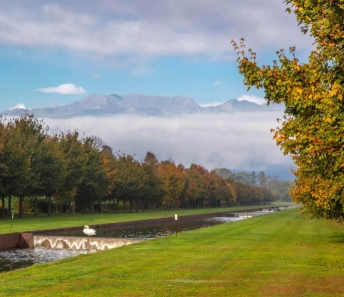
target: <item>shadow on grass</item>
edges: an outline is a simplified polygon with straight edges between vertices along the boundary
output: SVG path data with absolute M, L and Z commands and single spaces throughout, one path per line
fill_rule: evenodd
M 344 242 L 344 233 L 343 235 L 339 235 L 333 236 L 328 237 L 329 241 L 334 243 L 343 244 Z

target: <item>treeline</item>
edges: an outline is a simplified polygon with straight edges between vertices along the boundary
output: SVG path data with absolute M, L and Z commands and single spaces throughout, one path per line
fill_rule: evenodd
M 293 201 L 289 194 L 290 189 L 296 184 L 292 181 L 288 180 L 280 180 L 276 177 L 271 177 L 273 176 L 266 175 L 264 171 L 257 173 L 254 170 L 250 173 L 245 171 L 237 172 L 232 172 L 231 170 L 224 168 L 214 168 L 215 172 L 219 175 L 226 179 L 229 179 L 234 182 L 238 182 L 243 183 L 248 185 L 259 186 L 265 188 L 267 188 L 271 190 L 274 196 L 275 200 L 280 201 Z
M 26 115 L 19 118 L 7 120 L 1 117 L 0 126 L 0 178 L 1 216 L 11 213 L 13 207 L 12 199 L 15 198 L 20 217 L 25 211 L 30 210 L 36 215 L 39 211 L 48 213 L 55 212 L 68 212 L 103 211 L 103 209 L 138 211 L 153 208 L 219 207 L 224 205 L 247 204 L 268 202 L 276 199 L 269 189 L 258 186 L 249 185 L 219 176 L 215 170 L 209 171 L 200 165 L 194 164 L 187 168 L 181 164 L 175 164 L 172 160 L 158 161 L 154 153 L 148 152 L 142 162 L 136 160 L 133 156 L 120 152 L 115 153 L 97 137 L 81 135 L 76 131 L 49 133 L 49 129 L 42 121 L 30 116 Z

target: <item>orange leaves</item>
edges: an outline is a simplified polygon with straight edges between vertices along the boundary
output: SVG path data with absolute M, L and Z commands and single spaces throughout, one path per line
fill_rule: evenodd
M 293 66 L 295 70 L 300 71 L 301 67 L 299 65 L 295 65 Z
M 184 188 L 186 180 L 185 179 L 185 173 L 182 166 L 178 165 L 178 166 L 173 162 L 167 161 L 163 161 L 165 162 L 160 163 L 158 169 L 163 181 L 164 195 L 164 201 L 177 203 L 180 199 L 182 191 Z

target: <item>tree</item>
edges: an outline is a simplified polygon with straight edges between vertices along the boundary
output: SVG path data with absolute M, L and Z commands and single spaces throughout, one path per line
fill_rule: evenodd
M 142 167 L 145 172 L 147 181 L 146 182 L 146 190 L 143 196 L 144 203 L 148 203 L 148 207 L 152 202 L 154 206 L 162 197 L 163 195 L 163 188 L 162 190 L 163 182 L 161 176 L 159 173 L 158 168 L 159 163 L 154 153 L 148 151 L 146 155 L 142 164 Z
M 79 184 L 82 182 L 84 175 L 83 176 L 86 162 L 86 158 L 83 149 L 81 141 L 80 142 L 78 138 L 79 136 L 78 132 L 74 132 L 62 133 L 59 138 L 59 145 L 64 157 L 65 171 L 65 178 L 63 183 L 55 195 L 59 199 L 67 199 L 67 202 L 71 202 L 72 206 L 72 213 L 75 214 L 75 198 Z M 52 196 L 48 196 L 49 202 Z M 49 213 L 50 216 L 50 210 Z
M 187 172 L 188 189 L 187 187 L 188 199 L 189 201 L 199 206 L 201 205 L 204 206 L 209 202 L 209 192 L 207 186 L 211 187 L 207 183 L 206 176 L 208 172 L 203 166 L 196 164 L 191 164 L 189 169 L 185 172 Z
M 263 187 L 267 187 L 268 182 L 268 178 L 265 174 L 264 171 L 260 171 L 262 172 L 259 172 L 258 177 L 258 184 Z
M 4 146 L 5 148 L 5 124 L 2 122 L 0 122 L 0 185 L 1 205 L 1 217 L 5 217 L 5 188 L 4 179 L 7 174 L 7 167 L 5 161 Z
M 206 184 L 206 190 L 207 194 L 206 194 L 208 205 L 214 207 L 218 207 L 235 201 L 234 193 L 234 189 L 232 185 L 225 181 L 225 179 L 220 176 L 213 170 L 204 176 Z
M 173 161 L 165 160 L 167 161 L 162 161 L 159 165 L 158 171 L 162 178 L 163 182 L 163 201 L 165 205 L 171 205 L 172 207 L 179 208 L 180 206 L 180 202 L 181 196 L 185 187 L 186 178 L 185 177 L 184 167 L 180 164 L 177 166 Z
M 112 200 L 114 203 L 116 198 L 113 194 L 114 193 L 115 183 L 116 178 L 117 170 L 115 167 L 115 156 L 113 152 L 112 148 L 106 145 L 102 146 L 101 154 L 103 165 L 105 170 L 106 184 L 106 192 L 104 197 L 103 198 L 104 201 L 108 201 Z M 117 209 L 118 211 L 118 206 Z
M 344 152 L 343 148 L 344 136 L 344 107 L 343 103 L 344 87 L 344 24 L 343 20 L 344 0 L 300 0 L 296 2 L 285 0 L 284 2 L 290 6 L 287 11 L 295 14 L 303 33 L 309 32 L 315 42 L 315 48 L 310 54 L 307 62 L 302 63 L 296 58 L 294 46 L 289 49 L 290 54 L 286 54 L 283 50 L 277 52 L 278 60 L 267 66 L 259 66 L 254 52 L 250 50 L 246 53 L 243 39 L 239 45 L 231 41 L 238 53 L 239 70 L 244 76 L 244 82 L 248 87 L 264 88 L 267 103 L 282 103 L 286 106 L 281 125 L 274 130 L 274 138 L 285 154 L 290 154 L 298 168 L 294 172 L 296 179 L 291 194 L 295 202 L 302 203 L 302 212 L 312 217 L 322 217 L 343 221 L 344 215 Z
M 133 156 L 124 153 L 118 152 L 116 155 L 115 163 L 115 167 L 117 171 L 113 193 L 116 198 L 123 201 L 123 212 L 127 200 L 130 204 L 130 213 L 132 210 L 134 200 L 136 203 L 136 213 L 138 210 L 138 204 L 139 200 L 143 198 L 145 191 L 146 193 L 147 181 L 146 174 L 141 165 L 139 161 L 135 160 Z
M 6 176 L 4 178 L 4 182 L 3 195 L 9 196 L 9 210 L 11 207 L 11 196 L 13 195 L 19 197 L 19 217 L 22 217 L 23 213 L 23 209 L 22 207 L 25 195 L 31 195 L 33 190 L 39 186 L 40 164 L 40 145 L 44 138 L 44 129 L 42 121 L 36 119 L 32 116 L 26 115 L 11 120 L 6 123 L 6 127 L 4 133 L 5 138 L 4 155 L 6 164 L 7 172 Z
M 42 145 L 41 156 L 43 165 L 41 171 L 41 184 L 42 188 L 40 190 L 37 194 L 45 195 L 48 199 L 48 215 L 50 215 L 51 207 L 51 197 L 57 193 L 63 185 L 66 175 L 66 166 L 64 154 L 60 148 L 58 135 L 51 136 L 47 136 L 44 141 Z M 35 216 L 37 212 L 37 198 L 35 198 L 35 203 L 34 210 Z
M 101 213 L 102 211 L 102 198 L 107 194 L 108 186 L 106 176 L 106 168 L 103 162 L 103 157 L 100 151 L 100 140 L 95 137 L 84 137 L 82 140 L 82 153 L 84 156 L 85 160 L 83 172 L 83 178 L 77 188 L 77 197 L 80 198 L 83 207 L 88 206 L 94 214 L 94 203 L 98 201 L 100 208 Z
M 269 185 L 268 186 L 278 201 L 291 201 L 291 198 L 289 194 L 290 190 L 290 189 L 294 184 L 293 182 L 285 180 L 270 179 L 269 181 Z

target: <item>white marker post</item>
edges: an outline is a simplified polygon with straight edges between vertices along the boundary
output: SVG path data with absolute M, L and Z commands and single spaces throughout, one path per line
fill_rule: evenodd
M 13 220 L 14 216 L 14 213 L 12 213 L 11 227 L 11 231 L 12 229 Z
M 178 226 L 177 224 L 178 220 L 178 216 L 179 215 L 175 214 L 176 228 L 176 236 L 177 238 Z

